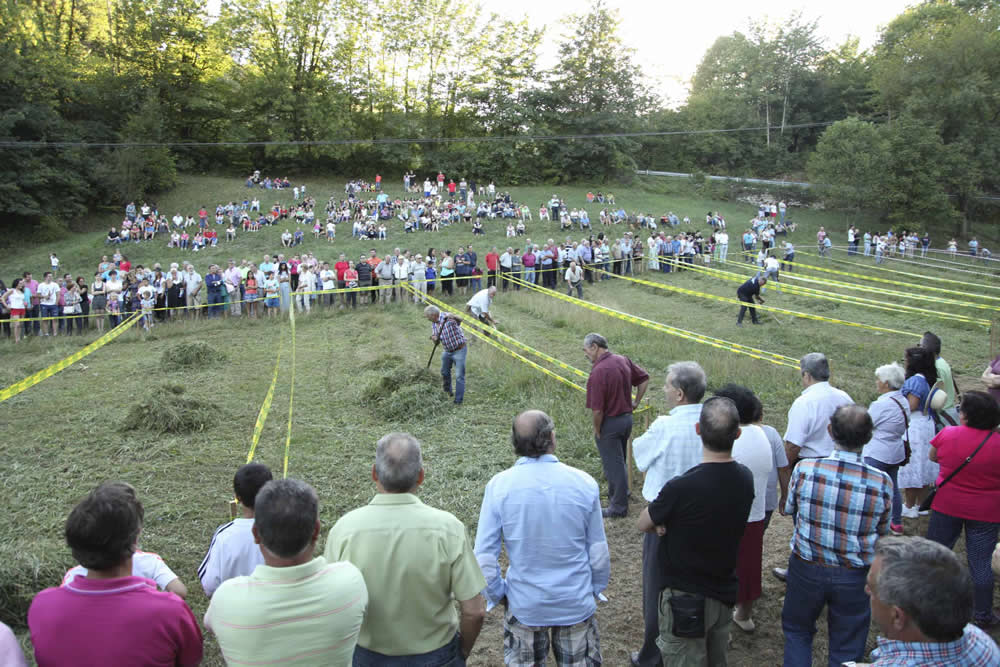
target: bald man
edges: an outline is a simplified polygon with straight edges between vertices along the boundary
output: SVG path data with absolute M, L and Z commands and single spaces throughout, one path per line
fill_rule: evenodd
M 545 664 L 551 642 L 559 665 L 601 664 L 595 600 L 609 583 L 610 559 L 603 523 L 598 484 L 589 474 L 561 463 L 554 454 L 556 443 L 554 422 L 546 413 L 532 409 L 518 415 L 512 423 L 511 442 L 518 459 L 512 467 L 494 476 L 486 487 L 478 525 L 475 554 L 487 582 L 484 593 L 491 603 L 504 605 L 505 654 L 516 657 L 510 664 Z M 505 544 L 509 563 L 505 578 L 501 575 L 499 555 Z M 546 540 L 523 539 L 532 535 L 546 535 Z

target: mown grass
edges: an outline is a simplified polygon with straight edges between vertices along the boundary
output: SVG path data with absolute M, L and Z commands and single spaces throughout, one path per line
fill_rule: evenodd
M 196 582 L 196 570 L 215 526 L 227 520 L 232 474 L 246 456 L 257 411 L 270 382 L 286 321 L 227 320 L 170 323 L 145 336 L 131 332 L 61 373 L 0 406 L 0 439 L 6 459 L 0 477 L 8 496 L 0 522 L 0 619 L 23 630 L 24 612 L 34 592 L 57 583 L 73 561 L 62 541 L 62 523 L 75 501 L 102 479 L 124 479 L 136 485 L 148 512 L 141 546 L 161 554 L 191 589 L 190 602 L 199 617 L 208 605 Z M 375 490 L 369 478 L 375 440 L 391 430 L 410 430 L 424 443 L 428 478 L 421 493 L 426 503 L 454 512 L 474 532 L 483 488 L 491 476 L 513 462 L 508 439 L 511 418 L 520 410 L 539 407 L 556 419 L 559 457 L 600 479 L 601 469 L 581 395 L 477 341 L 470 350 L 466 404 L 458 408 L 443 398 L 436 362 L 426 371 L 428 325 L 414 304 L 325 310 L 297 318 L 295 400 L 288 474 L 306 479 L 319 490 L 325 528 L 345 512 L 368 501 Z M 767 421 L 782 430 L 787 409 L 800 390 L 796 371 L 653 331 L 526 290 L 500 293 L 495 304 L 503 332 L 585 371 L 589 368 L 581 350 L 583 335 L 596 330 L 650 371 L 653 415 L 661 411 L 664 369 L 675 360 L 696 359 L 707 369 L 711 389 L 731 381 L 749 385 L 763 398 Z M 898 358 L 916 338 L 781 316 L 781 323 L 765 315 L 766 326 L 735 328 L 737 307 L 614 280 L 584 287 L 589 301 L 674 326 L 796 357 L 817 349 L 830 355 L 835 381 L 861 403 L 874 399 L 873 368 Z M 989 353 L 988 334 L 980 327 L 827 302 L 771 291 L 768 304 L 919 333 L 931 328 L 944 338 L 945 352 L 963 385 L 977 378 Z M 606 663 L 622 665 L 641 638 L 638 534 L 630 521 L 607 523 L 613 561 L 610 603 L 600 610 Z M 0 385 L 5 386 L 60 359 L 82 345 L 85 338 L 29 339 L 18 346 L 0 344 Z M 251 258 L 279 250 L 276 227 L 204 254 L 169 252 L 161 242 L 127 247 L 135 264 L 191 258 L 202 270 L 209 260 Z M 767 578 L 757 624 L 778 627 L 735 642 L 734 664 L 772 664 L 780 658 L 780 590 Z M 285 340 L 274 402 L 256 457 L 280 472 L 285 452 L 292 356 Z M 618 189 L 615 196 L 627 210 L 676 211 L 699 222 L 707 209 L 721 209 L 732 222 L 753 214 L 747 205 L 693 200 Z M 160 201 L 167 214 L 242 196 L 246 191 L 235 179 L 185 178 L 182 187 Z M 104 250 L 102 231 L 65 240 L 54 248 L 71 271 L 89 276 Z M 452 227 L 437 234 L 395 235 L 375 247 L 454 247 L 471 239 L 466 229 Z M 737 285 L 691 272 L 666 275 L 645 272 L 640 277 L 730 298 Z M 7 252 L 0 260 L 5 272 L 44 268 L 51 246 Z M 307 238 L 303 248 L 332 261 L 342 250 L 353 258 L 373 243 L 352 242 L 344 231 L 333 246 Z M 801 227 L 792 240 L 806 248 L 820 223 L 832 228 L 837 216 L 830 212 L 795 211 Z M 768 567 L 787 557 L 788 521 L 777 518 L 767 536 Z M 495 614 L 489 620 L 477 664 L 500 664 L 500 629 Z M 502 229 L 491 227 L 485 239 L 474 239 L 481 263 L 489 245 L 507 246 Z M 517 189 L 513 195 L 534 207 L 554 191 L 551 187 Z M 194 429 L 163 429 L 164 415 L 199 416 Z M 343 189 L 340 180 L 308 184 L 318 202 Z M 528 227 L 532 239 L 560 238 L 556 225 L 536 222 Z M 557 189 L 571 205 L 583 203 L 586 187 Z M 211 637 L 207 636 L 206 665 L 222 664 Z M 918 292 L 905 303 L 921 304 Z

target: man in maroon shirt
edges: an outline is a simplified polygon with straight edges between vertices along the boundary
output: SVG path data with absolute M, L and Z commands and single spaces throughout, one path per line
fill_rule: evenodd
M 594 433 L 608 487 L 609 504 L 602 511 L 604 517 L 621 518 L 628 514 L 628 486 L 626 466 L 626 449 L 632 426 L 632 412 L 641 402 L 649 381 L 648 373 L 625 356 L 611 353 L 605 338 L 598 333 L 590 333 L 584 339 L 584 352 L 593 365 L 587 384 L 586 407 L 592 410 Z M 636 395 L 633 402 L 631 388 L 636 387 Z

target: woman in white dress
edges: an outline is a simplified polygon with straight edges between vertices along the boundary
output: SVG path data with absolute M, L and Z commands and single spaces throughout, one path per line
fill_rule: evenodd
M 905 352 L 905 380 L 899 392 L 909 401 L 910 413 L 908 434 L 911 450 L 909 462 L 898 470 L 898 482 L 903 494 L 904 506 L 902 512 L 903 518 L 915 518 L 920 515 L 918 508 L 925 495 L 938 476 L 939 466 L 929 459 L 930 441 L 935 435 L 934 421 L 929 402 L 931 391 L 938 378 L 933 354 L 921 347 L 910 347 Z

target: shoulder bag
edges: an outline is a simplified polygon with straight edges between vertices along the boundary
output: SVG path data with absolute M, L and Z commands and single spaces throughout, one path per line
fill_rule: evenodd
M 946 484 L 959 472 L 965 467 L 980 450 L 992 436 L 995 433 L 991 430 L 986 437 L 972 453 L 953 471 L 938 485 L 930 491 L 930 492 L 920 505 L 919 511 L 929 511 L 938 490 Z
M 904 460 L 898 465 L 906 465 L 909 461 L 911 454 L 911 447 L 908 434 L 909 423 L 908 420 L 908 412 L 900 402 L 894 397 L 890 396 L 889 398 L 899 407 L 904 417 L 904 422 L 905 428 L 903 437 L 904 447 Z

